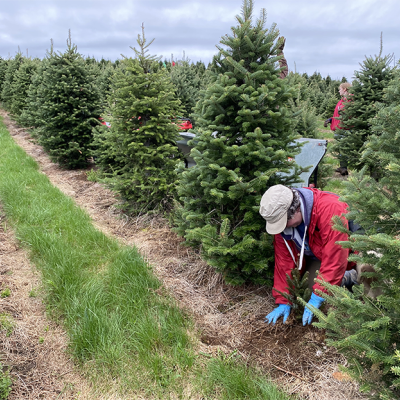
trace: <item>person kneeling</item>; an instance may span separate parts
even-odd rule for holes
[[[348,234],[333,230],[332,223],[332,217],[336,215],[340,216],[347,212],[347,204],[339,201],[339,195],[312,188],[301,188],[295,189],[280,185],[275,185],[268,189],[262,197],[259,212],[266,221],[266,231],[274,236],[275,263],[273,295],[278,307],[266,316],[266,322],[275,324],[279,318],[283,317],[284,324],[290,314],[291,306],[288,300],[278,292],[288,293],[286,274],[290,274],[293,268],[297,268],[301,271],[309,271],[309,287],[313,291],[308,304],[319,309],[325,299],[316,294],[316,290],[327,291],[320,284],[321,279],[333,285],[344,285],[350,289],[352,285],[357,283],[356,263],[347,261],[350,250],[340,246],[337,242],[348,240]],[[311,323],[313,316],[312,312],[306,305],[302,321],[304,326]],[[348,227],[348,221],[342,216],[343,223]]]

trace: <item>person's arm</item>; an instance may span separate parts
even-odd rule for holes
[[[284,293],[288,293],[287,280],[286,274],[290,274],[295,265],[295,264],[280,234],[274,236],[275,263],[274,276],[274,287],[272,292],[277,306],[274,310],[265,317],[265,322],[275,324],[280,317],[283,317],[282,321],[285,323],[291,311],[291,303],[280,293],[277,290]],[[296,256],[296,252],[292,243],[289,241],[289,245],[292,249],[293,254]]]
[[[320,211],[321,215],[317,223],[322,241],[322,249],[321,266],[319,272],[322,278],[327,282],[333,285],[340,285],[343,276],[347,268],[348,258],[350,250],[342,247],[336,242],[348,240],[348,234],[334,230],[332,226],[332,217],[335,215],[341,215],[346,212],[346,204],[338,201],[334,201],[327,206],[326,206]],[[316,282],[313,287],[313,292],[318,289],[326,293],[326,291],[318,282],[321,278],[318,277]],[[348,226],[348,222],[344,216],[342,218],[346,226]]]
[[[289,293],[287,285],[287,278],[286,274],[291,274],[291,272],[296,266],[287,248],[281,235],[279,234],[274,237],[275,262],[274,275],[274,285],[273,289],[272,293],[275,299],[275,304],[289,304],[289,301],[282,295],[278,291],[273,290],[276,289],[284,293]],[[292,250],[293,254],[296,258],[297,262],[297,255],[298,251],[293,244],[292,241],[287,241]]]

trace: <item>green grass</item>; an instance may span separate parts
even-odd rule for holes
[[[0,400],[7,400],[12,388],[12,381],[9,375],[8,371],[4,371],[3,368],[2,364],[0,362]]]
[[[6,288],[0,292],[0,297],[3,298],[9,297],[11,295],[11,291],[10,288]]]
[[[322,139],[333,139],[334,137],[334,132],[330,130],[330,125],[328,125],[328,127],[324,128],[324,123],[325,119],[323,119],[319,118],[318,124],[317,129],[318,127],[318,137]]]
[[[8,220],[16,231],[17,238],[29,251],[31,259],[41,272],[47,310],[52,317],[62,323],[70,338],[70,350],[78,364],[104,391],[109,387],[117,385],[122,393],[132,399],[138,393],[148,398],[187,398],[186,392],[203,393],[206,399],[258,399],[279,400],[289,398],[275,389],[266,378],[242,363],[234,364],[221,357],[210,359],[196,355],[192,338],[193,323],[168,296],[159,294],[160,283],[154,275],[151,269],[134,248],[123,246],[94,228],[88,215],[50,183],[47,177],[39,172],[35,161],[13,142],[5,127],[2,123],[0,129],[0,199]],[[233,377],[228,380],[226,374]]]
[[[15,323],[13,319],[9,314],[5,313],[0,313],[0,332],[1,330],[6,332],[6,336],[10,336],[12,333],[14,329],[15,325]]]

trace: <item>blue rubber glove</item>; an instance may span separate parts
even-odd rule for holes
[[[311,297],[308,303],[307,304],[308,304],[318,309],[319,309],[321,305],[325,300],[325,299],[313,293],[312,293]],[[312,320],[313,316],[313,315],[312,311],[308,309],[306,305],[303,315],[303,326],[310,324]]]
[[[291,310],[291,306],[287,304],[281,304],[276,308],[269,314],[265,317],[265,322],[269,324],[272,322],[274,326],[279,317],[283,316],[283,323],[285,323],[289,315]]]

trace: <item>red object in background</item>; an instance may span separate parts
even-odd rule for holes
[[[100,121],[102,125],[104,125],[108,127],[112,126],[111,125],[109,122],[105,122],[103,118],[99,118]]]
[[[190,120],[185,120],[177,124],[179,128],[180,131],[187,131],[188,129],[192,129],[192,124]]]
[[[314,183],[310,183],[308,187],[313,188],[315,188],[315,184]]]

